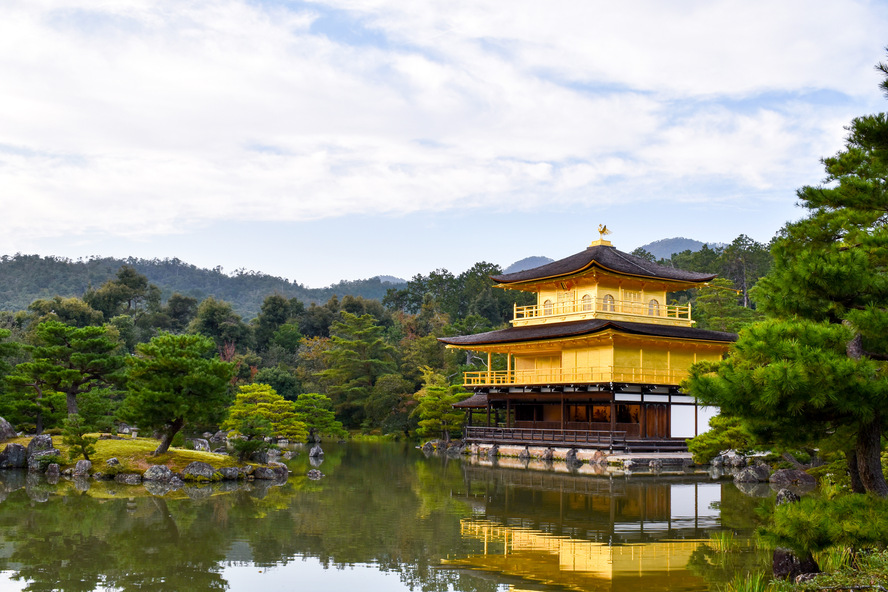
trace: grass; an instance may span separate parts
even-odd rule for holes
[[[168,453],[157,456],[152,456],[160,441],[149,438],[126,438],[99,440],[95,443],[96,453],[90,457],[94,471],[106,472],[106,461],[113,457],[119,459],[120,467],[114,472],[123,473],[142,473],[153,465],[166,465],[174,472],[181,472],[189,463],[197,461],[205,462],[216,468],[239,466],[236,459],[227,455],[171,447]],[[53,440],[53,444],[62,454],[63,461],[62,468],[72,467],[81,457],[68,461],[68,447],[61,442],[61,438],[56,436]],[[21,437],[9,441],[27,446],[31,438]]]

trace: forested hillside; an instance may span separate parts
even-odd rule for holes
[[[404,285],[380,281],[376,278],[352,281],[343,281],[326,288],[308,288],[295,282],[261,273],[239,270],[230,275],[224,274],[221,268],[203,269],[176,259],[140,259],[94,258],[82,260],[19,254],[0,258],[0,310],[13,311],[26,309],[33,300],[55,297],[82,297],[90,287],[97,288],[115,276],[122,265],[128,265],[147,278],[149,282],[160,288],[163,301],[175,292],[201,301],[208,296],[230,303],[236,312],[246,319],[254,318],[259,312],[262,301],[267,295],[277,292],[289,298],[296,298],[308,304],[327,302],[334,294],[340,297],[347,295],[378,300],[382,299],[388,289]]]

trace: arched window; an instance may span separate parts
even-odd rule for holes
[[[592,300],[590,294],[584,294],[581,299],[581,309],[584,311],[592,311]]]
[[[615,311],[615,298],[609,294],[604,296],[602,304],[602,310],[607,312],[611,312]]]
[[[651,299],[648,304],[648,316],[660,316],[659,307],[659,302],[655,299]]]
[[[548,299],[544,301],[543,306],[543,314],[546,315],[552,315],[553,313],[553,304],[551,300]]]

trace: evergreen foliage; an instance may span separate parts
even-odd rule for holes
[[[424,437],[439,437],[448,443],[451,435],[460,429],[464,416],[463,412],[454,409],[452,405],[467,397],[462,387],[450,385],[443,376],[435,372],[430,368],[423,368],[423,388],[414,394],[417,404],[413,412],[418,419],[417,434]]]
[[[149,342],[138,346],[134,357],[128,358],[128,395],[121,414],[142,428],[162,430],[163,438],[154,454],[162,454],[168,449],[174,436],[188,423],[216,423],[222,418],[231,399],[229,385],[234,372],[233,364],[221,361],[214,353],[215,345],[209,338],[198,335],[175,335],[161,332]]]
[[[235,435],[243,436],[248,440],[257,436],[257,428],[266,423],[270,429],[262,431],[264,435],[296,441],[304,441],[308,435],[306,425],[298,417],[292,402],[286,400],[267,384],[255,383],[239,386],[234,402],[228,410],[228,417],[222,425],[222,429],[235,431]]]
[[[315,441],[320,435],[345,436],[346,434],[341,423],[335,419],[335,415],[332,409],[332,401],[326,396],[316,393],[306,393],[299,396],[294,405],[294,409],[299,420],[304,423],[309,432],[309,441]]]

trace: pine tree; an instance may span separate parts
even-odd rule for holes
[[[844,151],[823,160],[827,174],[824,185],[799,189],[798,196],[810,216],[786,226],[773,246],[774,266],[753,291],[753,299],[773,319],[744,330],[725,363],[696,368],[689,385],[701,402],[718,405],[729,414],[744,418],[758,435],[777,442],[816,442],[829,437],[833,445],[845,451],[854,489],[888,497],[888,489],[880,463],[881,437],[888,424],[888,227],[888,117],[884,113],[856,118],[849,127]]]

